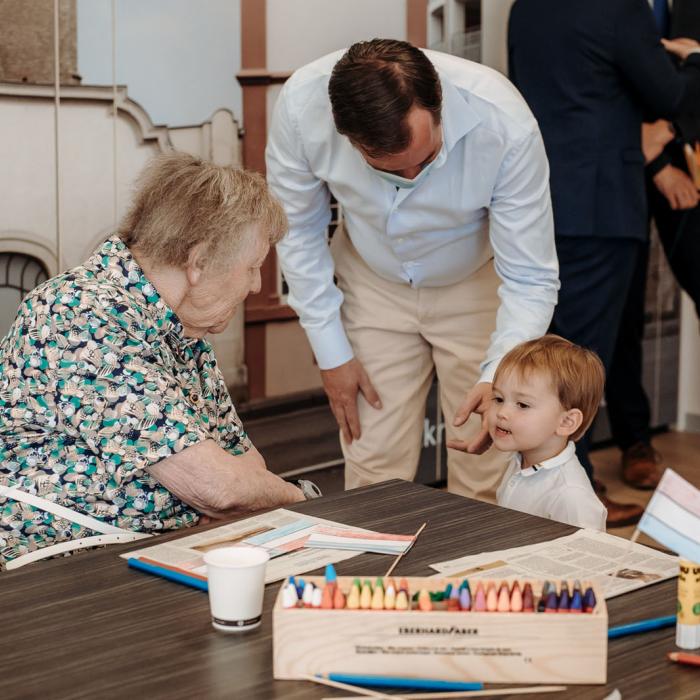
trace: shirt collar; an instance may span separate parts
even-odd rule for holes
[[[446,77],[441,75],[440,77],[442,92],[442,104],[441,117],[445,149],[446,153],[450,152],[460,139],[480,123],[481,119],[457,88]]]
[[[167,305],[134,258],[128,247],[116,234],[107,239],[84,266],[96,273],[101,273],[119,284],[133,299],[140,309],[153,323],[151,328],[145,329],[147,334],[154,333],[170,337],[181,345],[191,345],[197,343],[198,339],[185,337],[183,327],[176,313]]]
[[[569,461],[575,455],[575,442],[569,441],[564,449],[558,454],[533,466],[523,469],[521,468],[522,460],[522,453],[517,453],[514,458],[516,461],[519,469],[518,473],[524,477],[532,476],[540,471],[553,469],[559,467]]]

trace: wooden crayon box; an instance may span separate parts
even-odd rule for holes
[[[598,602],[592,613],[483,612],[435,610],[419,611],[282,608],[282,586],[273,609],[273,649],[274,679],[298,679],[318,673],[347,673],[501,683],[538,683],[601,684],[606,682],[608,617],[602,590],[592,582],[584,582],[593,587]],[[448,582],[458,587],[462,579],[407,577],[411,594],[425,587],[432,591],[444,589]],[[346,592],[351,588],[353,577],[338,577],[338,585]],[[542,582],[530,581],[536,597],[540,597]],[[305,577],[306,581],[323,586],[323,577]],[[498,587],[503,581],[493,579]],[[472,586],[478,581],[470,578]]]

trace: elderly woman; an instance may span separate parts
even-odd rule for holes
[[[84,264],[41,285],[27,296],[8,335],[0,343],[0,568],[14,568],[34,560],[86,546],[137,539],[154,532],[196,525],[202,513],[214,518],[304,500],[302,490],[267,471],[264,460],[246,436],[205,335],[223,331],[247,295],[260,289],[260,269],[269,249],[285,233],[286,217],[258,174],[216,166],[179,153],[156,158],[143,173],[132,206],[118,229]]]

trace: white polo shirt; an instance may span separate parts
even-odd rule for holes
[[[497,491],[497,502],[501,506],[562,522],[578,527],[605,531],[606,527],[607,510],[596,496],[589,479],[575,452],[575,444],[570,441],[561,453],[541,463],[525,469],[521,469],[522,457],[519,452],[514,455]]]

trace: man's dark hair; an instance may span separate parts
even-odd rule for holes
[[[329,95],[337,131],[359,145],[372,157],[381,157],[398,153],[406,149],[410,142],[411,134],[406,121],[407,114],[414,106],[429,110],[436,124],[440,123],[442,97],[440,80],[434,66],[422,51],[407,42],[387,39],[375,39],[353,44],[334,67],[329,84]]]

